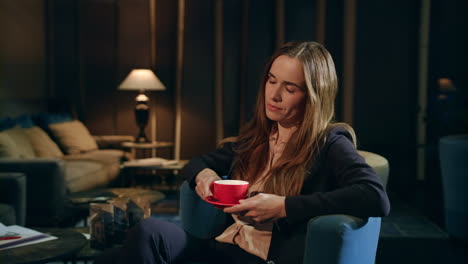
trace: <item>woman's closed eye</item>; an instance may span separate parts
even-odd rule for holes
[[[297,90],[296,89],[293,85],[292,87],[290,86],[285,86],[285,88],[287,92],[292,94],[293,93]]]

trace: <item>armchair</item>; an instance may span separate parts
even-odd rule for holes
[[[377,247],[380,228],[380,218],[371,218],[364,220],[350,216],[344,215],[328,215],[314,218],[309,221],[306,239],[306,250],[303,264],[321,263],[325,264],[353,263],[368,264],[374,263]],[[180,215],[182,222],[182,226],[187,232],[196,237],[201,238],[210,238],[222,232],[226,216],[221,210],[216,209],[211,205],[201,200],[196,193],[189,187],[187,182],[184,182],[180,189]]]
[[[15,224],[20,225],[25,225],[26,203],[26,176],[21,173],[0,173],[0,222],[6,225],[11,225]]]
[[[373,264],[375,260],[381,224],[381,218],[373,217],[366,219],[362,219],[347,215],[325,215],[310,219],[308,223],[304,259],[303,264],[310,264],[318,263],[325,264],[351,264],[355,263],[364,264]],[[192,235],[199,238],[209,238],[215,236],[223,231],[226,215],[220,210],[216,209],[211,205],[201,200],[196,193],[189,186],[185,181],[180,188],[180,209],[179,214],[181,218],[183,229]],[[388,182],[389,166],[388,161],[383,157],[374,153],[363,151],[357,151],[375,171],[378,176],[380,177],[385,188]]]

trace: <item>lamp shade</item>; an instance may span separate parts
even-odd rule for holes
[[[152,70],[148,69],[133,69],[119,86],[117,90],[165,90],[166,88],[165,86],[153,72]]]

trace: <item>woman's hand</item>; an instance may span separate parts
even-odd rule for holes
[[[253,197],[243,200],[238,201],[240,204],[224,209],[224,213],[234,213],[240,214],[245,217],[250,217],[253,221],[258,222],[263,222],[274,221],[280,218],[286,217],[285,204],[285,197],[272,194],[259,193]]]
[[[198,173],[195,179],[196,184],[196,188],[195,189],[198,195],[203,199],[208,196],[212,195],[210,188],[211,183],[217,180],[221,180],[221,179],[217,174],[216,172],[210,169],[206,168]]]

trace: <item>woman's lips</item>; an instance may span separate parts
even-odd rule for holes
[[[267,106],[268,110],[273,111],[278,111],[282,109],[280,108],[279,108],[270,104],[267,104]]]

